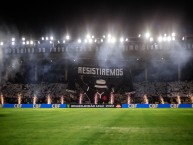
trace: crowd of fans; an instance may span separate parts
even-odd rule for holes
[[[64,103],[78,103],[79,97],[79,90],[75,93],[69,92],[67,90],[67,84],[61,83],[51,83],[29,84],[17,84],[7,83],[5,84],[1,84],[0,87],[0,91],[4,98],[4,103],[15,104],[19,103],[18,102],[18,96],[20,93],[22,100],[22,104],[31,104],[33,101],[33,97],[36,96],[38,98],[36,103],[39,104],[47,103],[47,96],[50,95],[52,99],[52,104],[60,104],[61,102],[61,97],[65,98],[64,99]],[[179,81],[175,81],[177,82],[148,82],[134,83],[133,85],[135,90],[134,91],[135,93],[131,95],[131,103],[144,103],[144,95],[146,95],[150,104],[161,103],[160,100],[160,96],[162,97],[165,103],[174,103],[174,104],[178,103],[177,97],[180,97],[181,103],[192,103],[191,97],[193,97],[193,81],[188,82],[184,81],[183,82]],[[115,93],[114,96],[115,103],[127,103],[128,96],[129,95],[120,93]],[[91,103],[89,99],[88,100],[88,96],[84,95],[83,103]]]

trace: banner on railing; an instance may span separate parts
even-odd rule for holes
[[[193,104],[0,104],[0,108],[193,108]]]
[[[122,108],[193,108],[193,104],[122,104]]]
[[[121,104],[71,104],[70,103],[69,108],[122,108]]]
[[[67,104],[5,104],[4,103],[3,108],[66,108],[67,106]]]

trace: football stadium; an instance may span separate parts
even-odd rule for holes
[[[146,32],[132,36],[124,36],[110,33],[98,35],[88,33],[81,36],[72,36],[68,33],[62,38],[58,38],[51,35],[39,38],[23,37],[15,37],[5,38],[0,40],[0,145],[18,145],[22,144],[27,145],[57,145],[61,144],[76,145],[99,145],[114,144],[127,145],[125,144],[138,145],[144,144],[151,145],[189,145],[193,143],[193,62],[193,35],[180,34],[173,32],[158,34],[151,32]]]

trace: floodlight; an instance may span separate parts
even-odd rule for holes
[[[1,42],[0,44],[2,47],[3,43],[3,42]]]
[[[139,34],[138,36],[140,39],[141,35],[141,34]]]
[[[172,37],[175,37],[177,35],[174,33],[172,33]]]
[[[50,41],[50,45],[51,44],[54,42]]]
[[[94,38],[94,35],[92,35],[92,38]]]
[[[128,41],[128,38],[126,38],[125,41]]]
[[[86,37],[88,39],[92,38],[91,37],[90,34],[87,34]]]
[[[68,34],[66,37],[66,40],[69,40],[70,38],[70,36]]]
[[[25,45],[25,41],[23,41],[22,44]]]
[[[38,41],[38,44],[40,44],[40,41]]]
[[[95,42],[97,42],[97,39],[95,39]]]
[[[58,44],[60,44],[60,41],[58,39]]]
[[[65,43],[65,40],[63,40],[63,43]]]
[[[185,37],[182,37],[182,40],[185,40]]]
[[[53,40],[53,36],[50,36],[50,40]]]
[[[29,45],[29,41],[26,41],[26,44]]]
[[[162,36],[159,36],[158,39],[159,42],[162,42],[163,39]]]
[[[44,40],[44,37],[42,37],[42,40]]]
[[[78,43],[81,43],[81,39],[78,39]]]
[[[111,34],[108,34],[108,38],[111,38]]]
[[[115,43],[116,42],[116,38],[113,37],[111,40],[112,43]]]
[[[15,45],[15,42],[13,40],[12,45]]]
[[[25,41],[25,38],[23,36],[22,41]]]
[[[103,38],[105,38],[105,35],[103,35]]]
[[[101,42],[103,42],[103,39],[101,39]]]
[[[149,40],[150,40],[151,43],[153,40],[153,38],[151,36]]]
[[[46,40],[49,40],[48,36],[47,38],[46,36]]]
[[[13,41],[15,41],[15,38],[10,39]]]
[[[149,38],[150,37],[150,33],[148,31],[145,35],[146,38]]]
[[[124,40],[124,38],[122,36],[120,39],[121,44]]]
[[[32,46],[34,42],[31,40],[30,43]]]
[[[175,41],[175,37],[172,37],[172,40]]]

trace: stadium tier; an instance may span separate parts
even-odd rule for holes
[[[147,42],[139,38],[133,39],[129,38],[121,39],[119,43],[113,38],[109,39],[101,38],[94,39],[90,38],[83,42],[79,38],[77,42],[68,40],[62,41],[53,40],[53,38],[46,38],[39,41],[29,41],[23,40],[18,42],[14,39],[5,43],[1,42],[0,49],[1,58],[0,59],[0,70],[1,94],[4,99],[1,103],[16,104],[33,104],[33,97],[37,97],[35,103],[40,104],[103,104],[134,104],[138,103],[147,104],[175,104],[192,103],[193,87],[193,41],[187,37],[182,39],[175,39],[171,36],[166,36],[155,41],[149,37]]]

